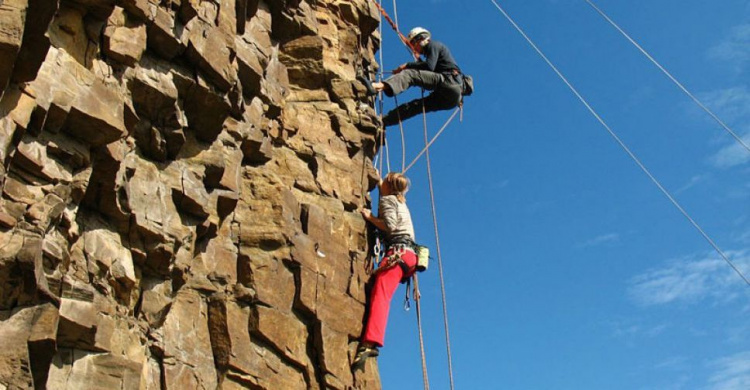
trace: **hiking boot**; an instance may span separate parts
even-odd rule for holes
[[[360,346],[357,351],[355,358],[352,364],[352,368],[356,370],[363,369],[367,358],[372,357],[376,357],[379,355],[379,351],[376,346],[368,347]]]
[[[358,80],[363,83],[365,87],[367,92],[367,96],[372,96],[377,95],[377,91],[375,89],[372,85],[371,81],[370,81],[363,76],[357,76],[357,80]]]

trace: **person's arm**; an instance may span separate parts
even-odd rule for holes
[[[428,70],[426,61],[419,60],[417,61],[409,62],[404,64],[399,67],[399,71],[406,69]]]
[[[402,64],[392,71],[394,73],[392,74],[397,74],[401,72],[406,69],[426,69],[426,64],[425,62],[420,60],[421,61],[416,61]]]
[[[369,222],[376,226],[379,229],[383,231],[387,231],[387,227],[385,222],[383,219],[373,216],[371,210],[367,209],[362,209],[361,213],[364,219]]]

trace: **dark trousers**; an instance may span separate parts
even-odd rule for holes
[[[423,98],[419,98],[400,105],[386,114],[383,119],[384,126],[391,126],[412,117],[421,113],[423,103],[426,112],[430,112],[454,108],[460,103],[462,90],[460,75],[446,75],[424,70],[406,69],[401,72],[388,78],[384,82],[390,89],[386,89],[386,95],[391,96],[397,95],[412,86],[418,86],[433,92]]]

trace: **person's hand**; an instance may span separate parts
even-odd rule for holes
[[[372,214],[371,210],[367,209],[363,209],[359,211],[365,220],[369,220],[371,218]]]
[[[392,71],[393,74],[397,74],[406,69],[406,64],[402,64]]]

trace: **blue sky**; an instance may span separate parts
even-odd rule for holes
[[[455,122],[431,149],[445,273],[455,380],[457,389],[750,389],[750,290],[647,178],[489,1],[399,1],[398,16],[404,32],[414,25],[424,26],[451,48],[461,67],[475,78],[476,93],[467,99],[463,123]],[[750,155],[582,0],[503,0],[502,5],[743,272],[750,277]],[[750,1],[744,0],[600,0],[596,3],[750,143]],[[384,389],[419,389],[422,384],[415,313],[402,310],[403,286],[394,297],[385,345],[378,360]],[[449,389],[438,276],[436,264],[421,278],[427,356],[432,389]],[[419,241],[434,247],[425,165],[421,161],[408,173],[414,185],[408,196]],[[392,69],[409,58],[392,31],[385,26],[384,69]],[[421,119],[406,122],[407,156],[414,156],[423,145]],[[392,165],[400,166],[399,130],[388,130]],[[451,112],[429,115],[430,132],[435,133]],[[383,1],[387,10],[392,11],[391,1]]]

